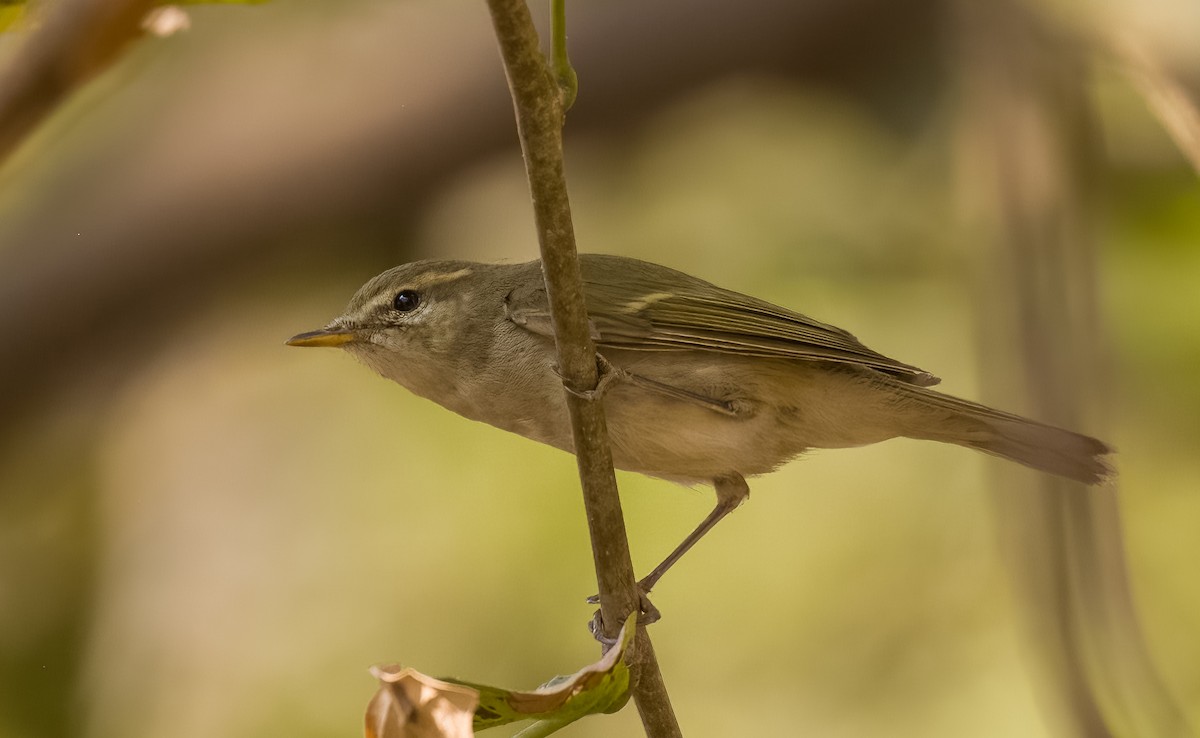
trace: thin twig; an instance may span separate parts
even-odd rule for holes
[[[580,392],[595,388],[598,378],[595,348],[589,332],[564,171],[562,151],[563,106],[556,80],[539,49],[537,33],[524,0],[487,0],[514,102],[518,131],[527,168],[561,374],[567,388]],[[612,463],[602,405],[566,391],[597,576],[605,634],[614,638],[624,618],[640,606]],[[639,626],[630,663],[633,679],[633,694],[648,737],[681,736],[647,631]]]
[[[556,77],[562,96],[562,103],[564,111],[569,110],[575,101],[578,90],[578,77],[569,59],[567,41],[565,11],[565,0],[551,0],[552,10],[552,59]]]

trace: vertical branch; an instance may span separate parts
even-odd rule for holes
[[[1086,99],[1085,73],[1074,43],[1059,36],[1015,0],[986,3],[959,2],[964,60],[963,182],[975,197],[974,234],[990,251],[979,287],[993,309],[984,311],[981,323],[996,347],[986,359],[985,381],[1003,393],[1024,397],[1031,415],[1067,427],[1085,428],[1100,416],[1099,354],[1094,239],[1089,217],[1095,179],[1096,138]],[[1126,568],[1115,483],[1086,490],[1076,483],[1042,476],[1032,488],[1007,483],[996,499],[1001,541],[1022,610],[1021,618],[1040,679],[1036,685],[1040,701],[1055,720],[1054,734],[1086,737],[1115,735],[1188,736],[1191,732],[1154,669],[1140,631]]]
[[[554,76],[539,49],[538,38],[524,0],[488,0],[513,100],[529,180],[561,374],[568,391],[566,396],[590,533],[606,636],[614,637],[625,617],[640,606],[613,468],[602,405],[574,394],[594,389],[598,380],[596,354],[588,325],[565,178],[562,151],[563,103]],[[639,626],[631,659],[633,694],[648,736],[681,736],[646,629]]]

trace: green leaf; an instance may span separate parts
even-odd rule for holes
[[[380,682],[380,687],[368,705],[366,716],[366,738],[459,738],[485,729],[523,720],[535,720],[513,738],[542,738],[589,714],[616,712],[628,702],[630,678],[626,657],[633,642],[637,618],[634,612],[622,627],[617,643],[598,661],[569,676],[557,676],[536,690],[526,692],[509,690],[452,679],[435,679],[409,668],[394,666],[372,667],[372,673]]]
[[[521,738],[542,738],[589,714],[616,712],[628,702],[630,678],[626,657],[632,644],[636,626],[636,613],[633,613],[622,627],[617,644],[598,661],[569,676],[556,677],[535,690],[526,692],[508,690],[451,679],[445,681],[479,690],[479,704],[475,711],[474,729],[478,731],[518,721],[531,719],[537,721],[517,734]]]

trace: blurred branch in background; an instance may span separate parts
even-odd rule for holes
[[[88,119],[89,136],[96,141],[84,166],[47,155],[76,139],[59,131],[58,139],[28,142],[40,158],[43,192],[0,218],[0,244],[11,279],[0,285],[0,332],[22,348],[23,361],[0,363],[0,383],[26,387],[18,401],[24,407],[70,378],[61,374],[63,348],[80,351],[178,308],[181,287],[195,294],[214,293],[227,274],[286,252],[372,265],[395,259],[397,245],[430,200],[453,176],[508,144],[511,111],[494,60],[494,42],[485,19],[472,18],[474,7],[412,2],[388,5],[382,20],[368,29],[336,15],[318,25],[292,24],[288,2],[237,13],[234,31],[209,24],[207,34],[226,33],[221,55],[187,56],[206,32],[195,26],[187,38],[168,39],[146,57],[161,65],[175,53],[197,68],[155,83],[155,68],[142,65],[136,78],[123,77]],[[896,74],[931,66],[937,2],[763,0],[751,10],[717,0],[667,0],[646,9],[634,25],[622,5],[581,4],[571,38],[574,64],[588,70],[589,95],[572,109],[572,132],[629,130],[684,91],[726,75],[748,72],[796,78],[810,77],[857,87],[884,107],[893,87],[877,83],[877,69]],[[73,15],[104,1],[60,0],[62,16]],[[18,54],[1,73],[16,80],[32,62]],[[422,29],[397,45],[394,28]],[[104,321],[79,321],[80,306]],[[622,54],[612,54],[611,38],[622,38]],[[112,108],[128,107],[138,125]],[[342,248],[342,237],[356,241],[352,252]],[[645,59],[653,59],[654,74],[644,74]],[[53,296],[72,294],[70,307]],[[17,406],[0,423],[18,419]],[[363,12],[355,3],[338,13]],[[686,33],[679,33],[679,18],[687,17]]]
[[[67,95],[111,64],[123,48],[140,34],[142,20],[156,0],[67,0],[62,2],[43,3],[44,16],[29,33],[16,57],[0,75],[0,166],[25,136],[44,120]]]
[[[1087,94],[1089,60],[1083,43],[1045,22],[1019,0],[982,3],[958,2],[963,96],[961,182],[969,200],[972,235],[989,250],[980,270],[981,320],[995,355],[985,357],[985,376],[996,396],[1023,397],[1031,415],[1065,427],[1094,429],[1103,422],[1107,380],[1097,297],[1096,243],[1092,225],[1100,159],[1097,131]],[[1152,735],[1163,738],[1193,735],[1154,667],[1139,627],[1127,569],[1115,482],[1093,489],[1043,475],[1034,480],[1006,474],[996,496],[1000,534],[1025,624],[1027,651],[1041,677],[1034,685],[1056,736]]]
[[[1134,33],[1115,31],[1107,35],[1116,62],[1122,66],[1149,106],[1196,172],[1200,175],[1200,96],[1188,90],[1145,45]]]

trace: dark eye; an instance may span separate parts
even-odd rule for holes
[[[400,312],[409,312],[417,308],[420,303],[420,297],[417,291],[405,289],[399,292],[394,298],[393,305],[396,310]]]

